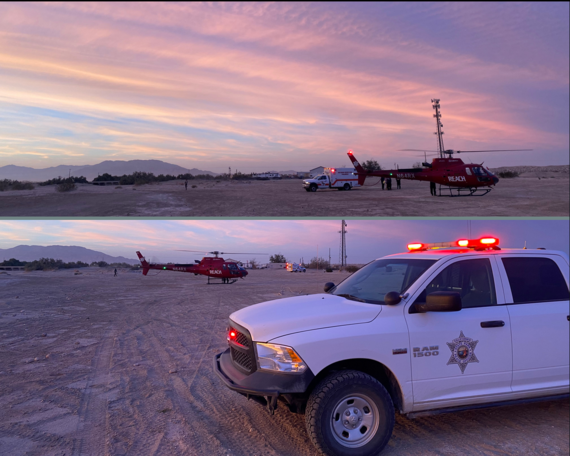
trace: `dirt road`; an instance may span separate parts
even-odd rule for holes
[[[428,183],[402,180],[402,190],[382,191],[381,185],[372,185],[378,180],[368,179],[367,186],[349,191],[325,190],[309,193],[303,190],[301,180],[259,181],[193,181],[186,192],[182,180],[142,186],[113,186],[101,187],[80,183],[77,190],[67,193],[57,193],[54,186],[37,187],[33,190],[0,192],[0,216],[45,216],[60,217],[64,216],[167,217],[414,217],[487,217],[502,216],[521,217],[570,216],[570,194],[567,167],[559,167],[561,171],[551,171],[524,173],[520,178],[504,179],[486,196],[466,198],[437,198],[430,195]]]
[[[281,406],[272,417],[262,407],[223,387],[212,369],[212,357],[226,347],[225,330],[229,313],[254,303],[300,294],[319,292],[326,280],[339,281],[345,273],[326,274],[314,271],[296,274],[270,270],[252,271],[247,279],[232,285],[205,285],[205,278],[164,271],[144,278],[140,273],[122,271],[114,278],[111,270],[85,268],[79,276],[70,271],[0,274],[0,455],[145,455],[198,454],[225,455],[316,455],[306,433],[303,416],[292,414]],[[569,404],[567,400],[548,402],[419,418],[414,421],[398,416],[393,437],[383,455],[479,455],[530,454],[553,455],[569,454]]]

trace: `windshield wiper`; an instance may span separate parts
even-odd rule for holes
[[[335,296],[338,296],[343,297],[347,299],[366,303],[369,302],[365,300],[349,294],[339,294]]]

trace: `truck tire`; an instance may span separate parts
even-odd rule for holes
[[[344,190],[347,191],[351,189],[351,188],[350,184],[346,183],[345,183],[343,187]]]
[[[318,188],[316,184],[311,184],[309,188],[310,191],[312,192],[316,192]]]
[[[331,456],[360,456],[377,455],[387,444],[392,434],[395,420],[394,406],[389,394],[381,383],[369,375],[354,369],[333,373],[322,380],[311,393],[306,407],[305,418],[307,431],[313,443],[323,454]]]

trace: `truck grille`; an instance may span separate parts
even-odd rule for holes
[[[230,320],[230,324],[228,330],[228,340],[230,348],[231,359],[235,366],[245,373],[253,373],[256,369],[256,365],[255,354],[252,340],[248,330]]]
[[[239,344],[247,348],[250,346],[248,338],[242,333],[238,331],[236,331],[236,339],[235,341]]]
[[[248,372],[252,372],[253,370],[254,363],[251,357],[248,353],[242,352],[238,350],[233,347],[230,347],[231,356],[233,362],[241,367]]]

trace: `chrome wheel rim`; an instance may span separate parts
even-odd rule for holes
[[[366,445],[376,435],[379,425],[379,414],[377,406],[368,396],[360,394],[352,394],[342,399],[334,406],[330,424],[333,436],[341,445],[350,448],[357,448]]]

